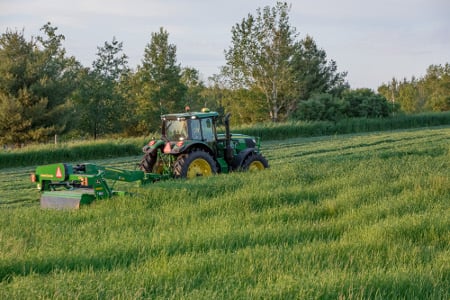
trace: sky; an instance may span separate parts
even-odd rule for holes
[[[277,1],[255,0],[67,0],[0,0],[0,34],[10,30],[23,30],[27,38],[43,35],[39,30],[47,21],[58,28],[58,33],[66,36],[63,45],[69,55],[73,56],[85,66],[90,67],[96,58],[97,49],[114,38],[123,43],[124,52],[128,57],[129,66],[134,68],[141,63],[146,45],[151,42],[151,34],[157,32],[161,26],[169,33],[169,43],[177,46],[177,62],[183,67],[191,67],[198,70],[205,82],[209,76],[219,73],[219,68],[225,64],[224,51],[231,47],[231,28],[250,14],[255,15],[258,8],[275,5]],[[291,10],[289,14],[290,24],[299,35],[298,40],[308,35],[314,39],[317,45],[327,53],[327,58],[336,62],[339,72],[347,72],[347,80],[352,88],[370,88],[376,91],[377,87],[394,79],[409,79],[413,76],[420,78],[426,74],[426,69],[431,65],[450,63],[450,0],[290,0]]]

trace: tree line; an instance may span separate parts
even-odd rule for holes
[[[418,78],[412,77],[411,80],[404,79],[400,80],[393,78],[390,82],[382,84],[378,89],[378,92],[391,102],[399,106],[400,110],[407,113],[417,113],[429,111],[450,111],[450,63],[443,65],[430,65],[426,71],[426,75],[422,78]]]
[[[424,78],[400,82],[396,80],[380,86],[377,93],[369,89],[352,90],[346,80],[346,72],[339,72],[335,61],[328,59],[325,50],[319,48],[311,35],[300,39],[296,29],[289,24],[290,5],[279,1],[275,6],[258,8],[254,14],[250,14],[231,28],[231,46],[225,50],[225,65],[205,83],[195,68],[181,66],[177,61],[176,53],[177,47],[169,42],[169,34],[162,26],[158,32],[151,33],[150,41],[145,48],[141,62],[135,69],[129,68],[127,55],[123,52],[123,43],[114,38],[98,47],[96,57],[90,67],[84,67],[74,56],[68,56],[62,44],[65,38],[50,22],[41,27],[42,36],[26,39],[23,31],[6,30],[0,37],[0,144],[19,144],[46,141],[55,134],[71,136],[96,138],[106,135],[138,136],[159,130],[160,114],[183,111],[187,106],[195,110],[205,106],[216,111],[233,113],[235,123],[277,122],[288,120],[334,120],[355,117],[385,117],[395,112],[446,111],[450,105],[449,65],[430,66]]]

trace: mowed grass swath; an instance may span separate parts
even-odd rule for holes
[[[450,295],[450,127],[368,134],[294,139],[263,143],[263,151],[272,167],[260,173],[236,173],[196,179],[161,182],[143,188],[123,184],[116,187],[134,192],[134,196],[98,201],[88,207],[75,211],[40,210],[36,191],[27,190],[30,196],[18,191],[11,182],[13,176],[19,190],[27,188],[29,168],[0,170],[0,189],[2,193],[0,216],[0,297],[6,299],[43,298],[162,299],[173,298],[210,299],[214,298],[345,299],[448,299]],[[125,157],[96,162],[107,165],[126,168],[134,166],[136,157]]]

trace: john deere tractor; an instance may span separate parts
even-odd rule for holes
[[[143,148],[144,155],[140,164],[140,169],[146,173],[166,174],[178,178],[191,178],[201,176],[208,176],[218,173],[227,173],[233,171],[253,171],[268,168],[268,161],[260,154],[260,142],[259,138],[241,134],[231,134],[229,121],[230,117],[229,113],[224,116],[225,133],[217,134],[217,125],[219,114],[203,108],[201,112],[190,112],[162,115],[162,135],[159,140],[153,139]]]
[[[162,115],[162,135],[160,140],[153,139],[143,149],[145,154],[140,164],[140,170],[131,171],[97,165],[89,163],[79,164],[75,166],[63,163],[58,163],[37,167],[35,172],[31,174],[31,181],[37,183],[37,188],[41,193],[41,207],[46,208],[64,209],[69,208],[79,208],[81,204],[88,204],[97,199],[106,199],[116,195],[123,195],[127,192],[116,191],[108,185],[107,181],[139,182],[145,184],[172,178],[192,178],[200,176],[209,176],[216,173],[226,173],[238,170],[261,170],[268,167],[268,162],[260,153],[260,143],[259,139],[247,135],[230,133],[229,124],[230,113],[226,115],[224,121],[226,133],[218,134],[216,130],[217,121],[219,116],[217,112],[203,110],[202,112],[173,114]]]

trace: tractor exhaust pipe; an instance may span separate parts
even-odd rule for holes
[[[232,166],[234,158],[233,151],[233,150],[231,147],[231,140],[230,125],[229,120],[231,116],[231,113],[227,113],[224,118],[225,130],[226,135],[224,136],[226,137],[225,144],[225,159],[229,166]]]

